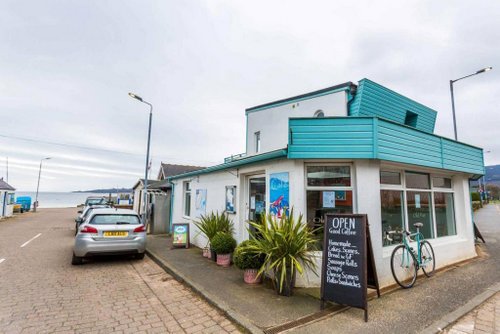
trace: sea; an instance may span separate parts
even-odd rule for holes
[[[38,196],[39,208],[56,208],[77,207],[77,206],[85,203],[85,201],[88,196],[101,196],[105,197],[109,194],[97,193],[83,193],[61,192],[39,192]],[[36,194],[35,192],[29,192],[15,191],[16,197],[27,196],[31,197],[32,205],[35,200]]]

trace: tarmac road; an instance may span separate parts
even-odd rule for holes
[[[115,257],[88,262],[82,266],[70,265],[74,235],[74,219],[77,211],[73,209],[41,209],[36,213],[26,213],[20,216],[0,221],[0,333],[227,333],[239,333],[235,326],[215,309],[174,279],[147,257],[143,260],[134,260],[129,257]]]
[[[380,299],[369,300],[369,323],[364,323],[362,310],[352,308],[342,313],[315,323],[295,329],[290,332],[295,334],[304,333],[417,333],[444,316],[457,309],[495,283],[500,282],[500,204],[489,204],[475,214],[475,220],[486,241],[484,248],[489,256],[474,260],[462,266],[437,274],[430,278],[419,277],[414,287],[406,290],[399,289],[392,293],[384,295]]]

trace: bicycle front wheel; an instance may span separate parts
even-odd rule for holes
[[[435,257],[433,249],[430,243],[426,240],[425,240],[421,242],[420,246],[421,262],[421,266],[424,273],[427,277],[429,277],[433,275],[435,270]]]
[[[411,288],[414,284],[416,280],[417,274],[417,261],[415,257],[412,252],[407,249],[404,245],[398,245],[393,251],[391,257],[391,270],[394,278],[398,284],[403,288]]]

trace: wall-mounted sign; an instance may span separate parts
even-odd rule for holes
[[[236,213],[236,207],[235,209],[236,201],[236,186],[226,186],[225,199],[225,211],[229,213]]]
[[[172,237],[173,235],[172,246],[175,247],[182,247],[189,248],[189,223],[174,223],[172,228],[173,232]]]
[[[207,192],[207,189],[197,189],[196,192],[195,203],[195,207],[197,215],[198,216],[205,215],[206,213]]]
[[[321,287],[321,307],[324,308],[325,301],[331,301],[336,303],[364,309],[366,322],[368,320],[367,297],[367,286],[375,288],[380,297],[378,282],[369,233],[367,215],[355,214],[325,214],[325,225]]]
[[[277,217],[277,218],[281,218],[283,214],[288,215],[289,201],[289,172],[283,172],[281,173],[275,173],[270,175],[270,214]]]

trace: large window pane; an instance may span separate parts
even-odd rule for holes
[[[430,189],[429,175],[428,174],[424,174],[407,172],[405,173],[406,177],[406,188],[426,189]]]
[[[383,241],[383,245],[386,246],[399,243],[400,239],[398,236],[393,236],[393,241],[387,240],[385,232],[388,231],[400,231],[404,230],[403,206],[403,192],[401,191],[381,190],[382,235]]]
[[[422,223],[423,227],[419,229],[425,238],[433,238],[433,234],[430,199],[430,192],[421,192],[407,191],[407,199],[408,221],[408,226],[411,232],[416,232],[416,229],[413,225],[416,223]]]
[[[445,236],[454,235],[456,234],[455,219],[453,199],[453,193],[448,193],[434,192],[434,200],[436,220],[437,235],[438,237]]]
[[[307,191],[307,223],[310,228],[322,228],[324,223],[324,215],[327,213],[353,213],[352,204],[352,191],[346,191],[330,190],[328,191]],[[319,240],[319,249],[322,249],[323,237],[323,230],[315,232]]]
[[[380,183],[383,184],[396,185],[400,185],[401,183],[400,173],[398,172],[381,171],[380,174]]]
[[[350,166],[307,166],[307,185],[310,186],[326,187],[329,186],[351,186],[350,173]]]
[[[446,188],[452,189],[451,188],[451,179],[449,178],[438,177],[434,177],[433,180],[433,187]]]

